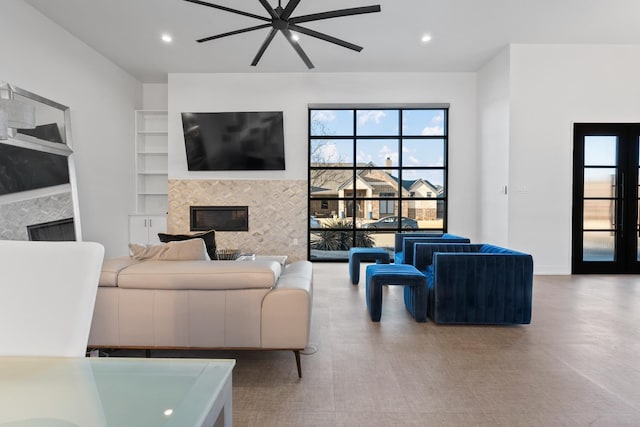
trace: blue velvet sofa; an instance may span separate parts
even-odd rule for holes
[[[394,258],[394,264],[413,264],[413,246],[415,242],[436,243],[441,243],[445,242],[452,243],[468,243],[471,241],[467,238],[447,233],[424,233],[410,232],[406,233],[395,233]]]
[[[480,324],[529,324],[531,320],[532,306],[533,260],[531,255],[500,247],[486,244],[414,243],[414,266],[427,276],[428,312],[433,321],[437,323]],[[411,297],[405,293],[405,299]]]

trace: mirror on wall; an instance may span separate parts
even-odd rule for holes
[[[0,240],[44,240],[48,241],[81,240],[81,234],[71,140],[69,108],[6,82],[0,82]]]

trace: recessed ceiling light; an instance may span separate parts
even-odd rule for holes
[[[291,37],[293,41],[299,41],[300,38],[298,34],[292,33],[292,36]]]
[[[172,42],[172,36],[169,34],[165,34],[167,33],[163,34],[162,34],[161,38],[163,42],[168,43]]]
[[[421,41],[424,43],[426,43],[432,40],[432,39],[431,35],[427,34],[426,34],[422,36]]]

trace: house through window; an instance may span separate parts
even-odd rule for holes
[[[359,105],[355,106],[313,105],[309,106],[309,178],[308,182],[309,212],[320,221],[321,227],[309,228],[309,260],[347,260],[350,247],[383,247],[393,252],[395,232],[411,230],[446,232],[447,196],[448,104],[409,105]]]

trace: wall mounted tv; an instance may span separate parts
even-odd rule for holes
[[[284,146],[283,112],[182,112],[182,119],[187,161],[189,171],[269,170],[285,170]]]

